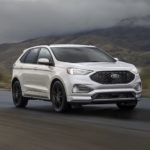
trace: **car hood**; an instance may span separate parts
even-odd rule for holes
[[[83,69],[91,70],[95,71],[108,70],[130,70],[134,68],[135,68],[135,66],[131,64],[119,61],[115,61],[117,62],[98,62],[82,63],[74,63],[58,62],[57,65],[58,67],[69,68],[69,67]]]

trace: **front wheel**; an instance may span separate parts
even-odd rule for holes
[[[12,86],[12,93],[14,105],[18,108],[25,108],[28,103],[28,100],[22,96],[22,92],[21,87],[19,81],[15,81]]]
[[[137,105],[137,101],[133,101],[135,102],[118,102],[117,105],[119,109],[124,110],[133,110]]]
[[[65,90],[63,84],[59,81],[57,81],[53,84],[51,92],[51,96],[53,107],[56,112],[66,112],[66,111],[70,110],[70,104],[67,103],[67,99]]]

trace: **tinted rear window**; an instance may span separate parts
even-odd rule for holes
[[[24,63],[27,56],[30,51],[29,51],[25,52],[25,54],[21,57],[20,61],[23,63]]]
[[[39,49],[34,49],[30,50],[30,51],[26,57],[25,59],[25,63],[36,64],[37,62],[38,55],[39,51]]]

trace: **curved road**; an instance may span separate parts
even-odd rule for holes
[[[73,109],[70,113],[66,114],[58,114],[53,111],[50,103],[46,102],[36,101],[30,101],[26,109],[16,109],[13,105],[11,95],[11,93],[6,91],[0,91],[0,150],[66,150],[150,150],[150,99],[146,98],[141,101],[136,109],[132,112],[119,111],[115,105],[84,106],[82,109]]]

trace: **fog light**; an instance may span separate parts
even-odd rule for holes
[[[138,82],[136,86],[135,87],[136,92],[137,91],[141,91],[141,82],[139,82],[139,84]]]
[[[77,84],[73,86],[73,88],[72,92],[75,93],[88,93],[92,91],[93,90],[89,87],[85,85]]]

